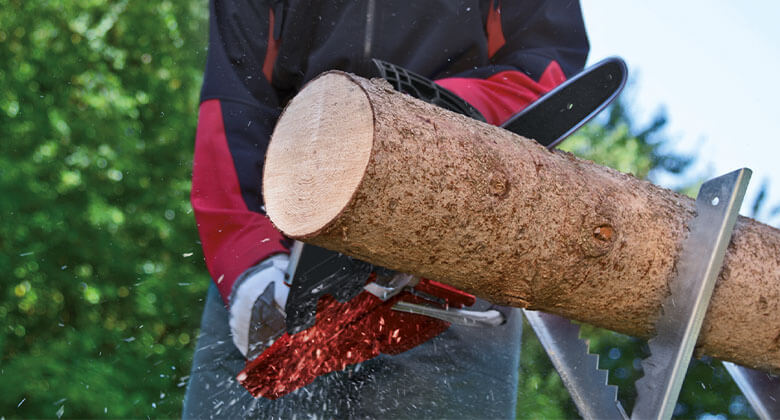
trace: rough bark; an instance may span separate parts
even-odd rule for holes
[[[649,338],[675,272],[675,264],[694,209],[694,200],[636,178],[559,151],[549,151],[530,140],[398,94],[382,81],[372,81],[333,71],[311,82],[285,109],[270,143],[264,177],[267,214],[281,231],[297,239],[352,255],[385,267],[441,281],[499,304],[542,310],[635,336]],[[780,370],[780,231],[742,216],[738,219],[698,342],[698,353],[765,370]]]

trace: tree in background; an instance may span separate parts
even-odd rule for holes
[[[88,0],[67,2],[38,0],[0,0],[0,215],[0,415],[15,417],[178,417],[208,281],[188,200],[198,96],[205,57],[207,9],[205,1],[145,2]]]

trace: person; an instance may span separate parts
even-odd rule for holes
[[[589,47],[578,0],[515,0],[341,1],[273,0],[267,1],[211,0],[208,58],[202,90],[195,147],[191,198],[208,270],[214,281],[208,296],[184,404],[183,417],[293,417],[297,414],[318,417],[515,417],[521,321],[517,310],[504,309],[509,321],[495,328],[450,327],[443,333],[400,355],[383,355],[316,379],[313,383],[276,400],[254,398],[234,380],[247,358],[256,356],[256,326],[251,323],[253,307],[261,300],[274,307],[284,308],[288,287],[283,283],[290,244],[264,215],[261,182],[264,155],[275,123],[284,105],[305,83],[326,70],[337,69],[361,75],[371,74],[372,57],[390,62],[435,80],[476,107],[490,124],[499,124],[584,67]],[[475,309],[485,309],[492,305],[478,298]]]

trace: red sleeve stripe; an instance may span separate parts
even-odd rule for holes
[[[226,304],[236,277],[252,265],[273,254],[287,252],[280,241],[284,238],[273,226],[266,216],[249,210],[243,200],[239,183],[226,138],[220,102],[214,99],[203,102],[200,107],[194,157],[191,199],[208,269]]]
[[[490,124],[499,125],[565,80],[565,76],[559,65],[555,62],[551,62],[538,82],[521,71],[505,71],[494,74],[486,79],[468,78],[450,78],[437,80],[436,83],[452,91],[478,109]]]
[[[488,56],[493,57],[494,55],[506,42],[503,32],[501,18],[501,6],[499,1],[497,6],[495,0],[490,0],[491,4],[490,11],[489,9],[486,25],[486,31],[488,46]]]
[[[268,42],[263,65],[263,72],[269,83],[272,79],[273,68],[277,57],[280,45],[280,40],[275,39],[274,35],[275,19],[273,8],[269,9],[269,19]]]

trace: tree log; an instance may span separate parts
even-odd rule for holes
[[[396,270],[444,282],[498,304],[541,310],[634,336],[649,338],[675,272],[675,265],[696,208],[692,199],[561,151],[549,151],[535,142],[498,128],[444,110],[398,93],[382,80],[369,81],[343,72],[328,72],[308,84],[286,107],[271,138],[264,170],[264,196],[268,217],[286,235]],[[753,220],[739,216],[697,345],[697,353],[765,370],[777,371],[780,367],[780,231]]]

